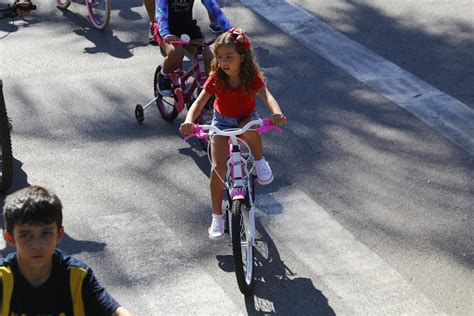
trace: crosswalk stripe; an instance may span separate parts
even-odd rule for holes
[[[330,303],[337,302],[330,305],[337,314],[366,315],[439,315],[443,313],[436,308],[432,302],[414,288],[395,270],[391,267],[380,257],[359,241],[348,231],[328,214],[324,209],[303,192],[294,188],[285,188],[274,193],[257,196],[257,209],[256,216],[263,222],[266,229],[278,245],[291,249],[298,259],[312,269],[318,277],[333,293],[324,293]]]
[[[427,83],[335,30],[327,24],[303,9],[284,0],[239,0],[244,4],[272,23],[286,33],[349,74],[408,111],[433,128],[467,152],[474,156],[474,110],[452,97],[433,87]]]

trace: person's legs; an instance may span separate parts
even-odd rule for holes
[[[227,153],[227,137],[219,136],[214,136],[211,140],[211,151],[212,163],[210,179],[210,186],[212,206],[213,210],[211,227],[209,227],[208,232],[209,238],[214,239],[221,239],[224,235],[224,216],[222,213],[222,202],[224,189],[224,185],[221,179],[224,179],[226,171]]]
[[[248,144],[254,158],[254,162],[257,175],[257,181],[263,185],[271,183],[273,180],[273,176],[272,171],[268,163],[263,156],[263,144],[261,139],[261,135],[255,131],[247,131],[240,137],[244,138],[247,143]],[[258,118],[258,115],[255,113],[244,119],[239,123],[239,126],[242,127],[247,123],[252,120]]]
[[[210,72],[210,68],[211,62],[214,56],[212,51],[208,46],[204,46],[203,49],[203,56],[206,72],[208,73]],[[196,47],[192,46],[185,46],[185,48],[189,53],[190,54],[195,57],[196,49]],[[206,43],[205,39],[203,38],[201,39],[192,39],[192,42],[201,43]]]
[[[215,214],[220,215],[222,214],[222,199],[223,195],[224,187],[222,180],[225,178],[228,148],[228,144],[227,137],[219,136],[214,136],[211,140],[211,155],[212,163],[210,179],[210,186],[212,205]]]
[[[155,20],[155,0],[144,0],[144,5],[147,12],[149,16],[149,20],[150,22],[154,22]]]
[[[144,0],[144,5],[146,10],[149,17],[149,30],[148,43],[155,46],[159,44],[158,43],[154,33],[155,10],[155,0]]]
[[[184,56],[184,50],[182,46],[174,45],[163,42],[161,42],[160,46],[164,51],[166,56],[163,62],[161,72],[158,77],[160,94],[167,96],[171,95],[172,91],[171,81],[169,77],[170,73],[180,67],[182,60]]]

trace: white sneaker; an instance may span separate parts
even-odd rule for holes
[[[208,229],[208,234],[210,239],[214,240],[218,240],[223,238],[224,236],[224,216],[222,215],[212,214],[212,221],[211,225]]]
[[[272,171],[267,161],[262,157],[262,159],[260,160],[255,160],[254,163],[257,175],[257,182],[262,185],[270,184],[273,180],[273,176]]]

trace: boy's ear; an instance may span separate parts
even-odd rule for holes
[[[15,241],[13,237],[8,231],[4,231],[4,236],[6,240],[8,243],[9,244],[13,247],[15,247]]]
[[[64,235],[64,228],[62,225],[58,232],[57,239],[57,243],[61,242],[62,239]]]

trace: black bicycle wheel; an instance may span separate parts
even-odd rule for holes
[[[10,187],[12,179],[12,172],[13,174],[12,166],[13,160],[11,144],[10,129],[7,114],[5,102],[3,92],[3,84],[0,79],[0,139],[1,145],[0,168],[1,173],[0,176],[0,192],[4,192]]]
[[[158,108],[163,118],[167,121],[172,121],[176,118],[179,113],[177,110],[175,105],[177,101],[176,97],[174,93],[170,96],[163,96],[159,93],[158,84],[158,76],[161,70],[161,65],[156,68],[154,79],[154,95],[157,97],[156,102]]]
[[[254,255],[249,222],[249,214],[243,200],[234,200],[232,204],[232,222],[231,227],[233,255],[237,282],[240,290],[244,295],[249,295],[253,292],[254,282]]]

